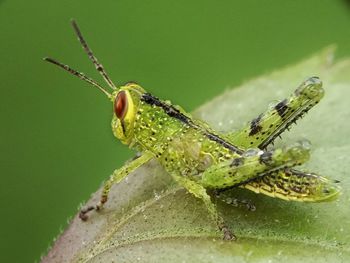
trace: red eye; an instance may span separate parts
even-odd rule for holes
[[[127,111],[128,105],[127,96],[125,91],[120,91],[117,96],[114,103],[114,111],[116,115],[119,119],[123,119],[125,116]]]

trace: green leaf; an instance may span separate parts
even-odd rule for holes
[[[301,138],[307,138],[313,143],[312,159],[303,168],[341,181],[342,194],[337,201],[326,203],[303,203],[289,202],[253,193],[243,189],[235,189],[229,194],[235,197],[249,200],[256,205],[256,211],[252,212],[243,207],[234,207],[216,199],[219,210],[238,237],[237,242],[226,242],[221,240],[221,234],[211,220],[202,202],[174,184],[172,180],[156,162],[152,161],[128,176],[126,180],[113,187],[110,200],[99,214],[93,213],[87,222],[81,222],[76,215],[68,227],[56,241],[43,262],[231,262],[344,262],[350,260],[350,197],[349,193],[350,183],[348,172],[350,168],[350,142],[349,138],[350,114],[349,100],[350,96],[350,58],[333,63],[333,48],[331,47],[302,62],[254,79],[213,99],[195,111],[194,115],[209,122],[213,127],[221,131],[231,131],[238,128],[266,109],[269,103],[287,96],[306,78],[315,75],[323,80],[326,93],[325,98],[289,132],[283,133],[283,140],[275,143],[289,144]],[[100,189],[87,203],[94,204],[99,198]]]

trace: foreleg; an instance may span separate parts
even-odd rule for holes
[[[87,214],[89,211],[102,209],[103,205],[107,202],[108,198],[108,195],[113,184],[119,183],[121,181],[130,173],[153,158],[152,154],[148,152],[144,153],[143,153],[140,157],[129,162],[119,169],[115,170],[108,180],[105,182],[100,200],[97,204],[93,206],[89,206],[84,208],[80,210],[79,217],[85,222],[88,218]]]

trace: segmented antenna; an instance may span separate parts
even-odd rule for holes
[[[89,47],[83,36],[75,20],[74,19],[70,21],[78,38],[85,51],[97,70],[102,76],[108,85],[114,90],[116,90],[117,89],[115,85],[109,77],[106,72],[103,66],[99,63],[97,59],[93,54],[92,50]]]
[[[44,60],[58,66],[72,74],[85,81],[99,89],[104,93],[110,98],[111,98],[111,94],[105,90],[102,86],[92,79],[86,76],[82,73],[75,70],[71,68],[67,65],[61,63],[54,59],[47,57],[45,57]]]

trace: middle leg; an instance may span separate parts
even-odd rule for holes
[[[183,176],[175,175],[177,174],[172,174],[172,176],[176,181],[177,182],[187,190],[196,197],[202,199],[211,217],[216,224],[220,231],[222,231],[224,240],[236,240],[236,237],[227,226],[225,223],[224,219],[219,214],[214,203],[212,202],[210,197],[207,193],[206,189],[201,185],[196,182],[189,179]]]

